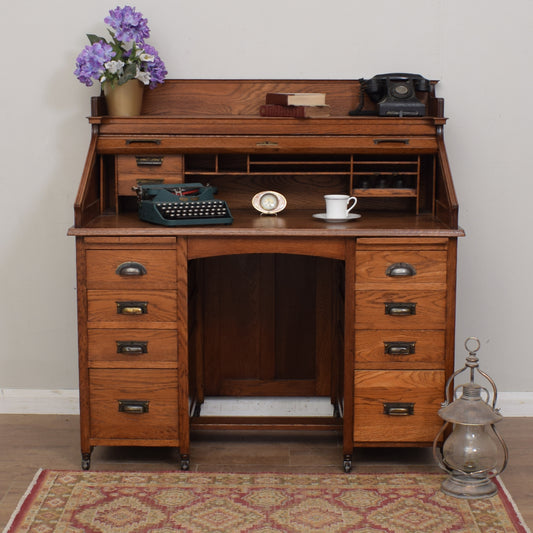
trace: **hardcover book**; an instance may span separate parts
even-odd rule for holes
[[[287,93],[275,92],[273,93],[267,93],[265,103],[267,104],[290,105],[325,105],[326,93]]]
[[[302,105],[287,105],[265,104],[260,106],[260,115],[264,117],[287,117],[306,118],[325,117],[330,116],[330,107],[327,105],[318,105],[314,106]]]

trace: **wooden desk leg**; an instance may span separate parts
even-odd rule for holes
[[[187,252],[187,239],[178,237],[177,242],[176,266],[177,272],[177,312],[178,360],[178,433],[180,453],[180,466],[182,470],[188,470],[190,463],[189,453],[190,445],[189,389],[189,380],[188,313],[188,275]]]
[[[352,468],[353,440],[354,430],[353,426],[354,408],[354,368],[355,346],[355,247],[356,243],[355,239],[346,239],[345,280],[345,309],[344,332],[344,403],[343,438],[344,456],[343,463],[344,471],[348,473]]]
[[[78,323],[79,385],[80,427],[80,437],[81,453],[82,457],[81,466],[84,471],[90,469],[90,460],[93,447],[89,445],[90,439],[90,412],[89,389],[88,350],[87,310],[86,279],[86,260],[85,247],[83,238],[76,237],[77,288]]]

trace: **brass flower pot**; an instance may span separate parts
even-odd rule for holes
[[[102,86],[106,101],[109,116],[137,116],[141,114],[144,86],[138,79],[132,79],[121,85],[117,84],[113,85],[109,82],[104,82]]]

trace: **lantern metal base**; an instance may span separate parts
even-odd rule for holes
[[[441,483],[441,490],[446,494],[457,498],[470,499],[482,499],[491,497],[498,493],[498,489],[495,483],[485,476],[470,476],[458,473],[453,473]]]

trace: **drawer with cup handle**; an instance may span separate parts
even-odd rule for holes
[[[401,368],[406,369],[412,368],[425,369],[444,369],[445,349],[445,335],[444,330],[376,330],[355,330],[355,368],[376,369],[384,368],[395,369]]]
[[[412,290],[408,291],[372,291],[357,291],[355,306],[355,323],[356,329],[444,329],[446,322],[446,291],[440,291]]]
[[[173,330],[129,329],[88,329],[88,366],[94,368],[177,368],[177,332]]]
[[[446,289],[446,251],[426,250],[408,250],[404,251],[392,250],[362,250],[357,253],[356,272],[356,285],[359,289],[379,287],[387,288],[403,286],[415,289],[422,285],[429,289]]]
[[[445,372],[437,370],[356,370],[354,378],[354,444],[385,445],[392,443],[399,445],[406,444],[430,444],[443,423],[437,413],[444,398]]]
[[[179,183],[183,181],[183,156],[179,154],[137,155],[128,155],[124,154],[116,156],[117,164],[118,188],[118,195],[123,196],[133,196],[137,193],[132,188],[139,185],[159,184],[166,183]]]
[[[107,288],[111,289],[130,288],[142,289],[175,288],[177,276],[176,261],[176,249],[150,249],[110,248],[112,249],[90,249],[86,250],[87,274],[87,289],[102,289]]]
[[[134,440],[153,441],[160,445],[175,445],[178,437],[178,403],[177,392],[178,382],[176,370],[160,369],[139,370],[135,369],[90,369],[89,377],[91,424],[91,435],[93,439],[123,439],[134,445]]]
[[[119,290],[115,291],[105,290],[88,290],[87,294],[88,308],[88,327],[144,327],[150,323],[154,328],[158,324],[166,324],[163,328],[176,327],[177,313],[177,300],[176,293],[172,291],[158,291],[154,290],[138,291],[129,291]]]

